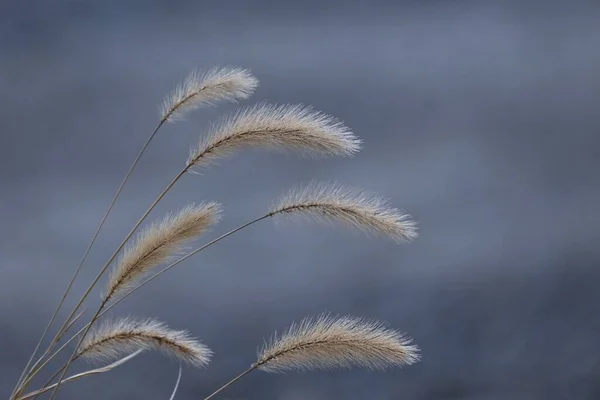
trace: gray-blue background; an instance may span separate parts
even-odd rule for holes
[[[157,121],[159,101],[192,69],[231,64],[250,68],[262,82],[250,104],[259,100],[310,104],[343,120],[366,142],[357,158],[314,161],[256,150],[245,151],[198,176],[188,175],[165,200],[153,217],[192,201],[213,200],[224,202],[225,219],[205,240],[263,213],[279,193],[295,184],[315,180],[334,180],[378,192],[419,220],[421,235],[414,244],[400,246],[329,226],[263,223],[210,249],[162,277],[122,304],[114,315],[154,316],[177,328],[187,328],[217,353],[207,370],[185,369],[178,399],[199,399],[251,363],[262,340],[295,320],[324,311],[378,318],[413,336],[422,349],[423,362],[409,368],[382,373],[355,371],[250,375],[219,398],[296,400],[365,399],[594,399],[600,396],[600,294],[599,206],[600,129],[600,5],[591,1],[209,1],[22,1],[0,2],[0,395],[6,398],[70,277],[124,172]],[[75,292],[80,294],[104,261],[164,185],[182,167],[190,147],[215,117],[236,107],[230,105],[196,113],[184,122],[167,126],[147,153],[101,236]],[[109,374],[62,387],[60,399],[167,399],[177,374],[177,363],[150,353]],[[93,308],[99,299],[96,292],[87,306]]]

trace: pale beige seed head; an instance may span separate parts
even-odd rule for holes
[[[384,324],[353,317],[332,317],[328,315],[322,315],[315,319],[305,319],[301,323],[292,325],[281,337],[274,336],[262,349],[254,366],[268,372],[284,372],[288,370],[304,370],[364,367],[371,369],[384,369],[388,367],[400,366],[413,364],[419,360],[419,348],[411,344],[411,340],[398,332],[387,328]]]
[[[410,241],[417,237],[416,225],[409,215],[400,210],[387,206],[387,201],[373,194],[358,189],[345,187],[338,184],[324,182],[326,183],[313,183],[293,189],[279,199],[271,210],[270,215],[285,215],[303,217],[308,217],[323,221],[340,221],[370,233],[389,237],[398,242]]]
[[[128,317],[114,321],[108,321],[103,323],[97,328],[91,330],[81,345],[76,356],[95,361],[103,361],[114,360],[138,350],[157,350],[176,358],[191,365],[199,367],[207,365],[210,360],[212,353],[207,347],[190,336],[188,332],[169,329],[164,323],[154,320],[135,320]]]
[[[243,147],[261,147],[270,149],[295,150],[307,155],[320,156],[334,155],[341,156],[351,156],[359,150],[361,141],[345,126],[338,120],[330,116],[300,105],[284,105],[280,106],[264,104],[259,105],[240,111],[213,127],[212,132],[202,139],[197,147],[192,149],[188,161],[188,165],[196,167],[208,164],[220,157],[226,156]]]
[[[166,121],[174,121],[183,117],[185,113],[205,105],[210,105],[222,101],[234,101],[247,98],[252,94],[258,85],[258,80],[247,70],[234,67],[223,67],[219,68],[214,68],[202,74],[196,71],[193,72],[166,98],[161,106],[161,118]]]
[[[198,205],[189,205],[176,214],[168,214],[162,221],[152,224],[140,233],[134,243],[126,248],[122,256],[110,274],[107,291],[104,299],[107,301],[115,298],[127,292],[144,276],[155,267],[168,261],[187,243],[205,232],[220,219],[220,205],[212,202]]]

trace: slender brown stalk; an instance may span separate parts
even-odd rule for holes
[[[239,231],[256,223],[269,217],[269,215],[264,215],[240,226],[224,234],[204,245],[198,248],[176,261],[169,265],[165,267],[161,270],[148,278],[136,286],[117,300],[120,301],[124,299],[148,283],[177,265],[203,250],[207,248],[225,238]]]
[[[74,317],[63,332],[63,336],[64,334],[64,332],[69,330],[79,319],[87,310],[87,308],[84,308],[84,309],[80,311],[78,315]],[[62,334],[58,339],[58,341],[62,338]]]
[[[208,400],[210,399],[219,393],[239,380],[251,372],[258,368],[257,364],[253,365],[245,371],[228,382],[215,391],[203,400]]]

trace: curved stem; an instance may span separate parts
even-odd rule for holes
[[[46,336],[50,328],[54,322],[68,295],[88,256],[90,251],[115,204],[120,194],[136,166],[152,140],[166,121],[163,117],[153,132],[142,147],[129,169],[121,183],[101,221],[92,238],[82,258],[69,283],[63,295],[50,320],[46,326],[27,363],[21,374],[13,391],[12,395],[21,390],[20,386],[22,382],[31,371],[29,369],[34,358],[43,340]],[[54,345],[58,342],[62,334],[62,327],[51,342],[49,346],[40,359],[49,353]],[[67,319],[65,326],[70,322]]]
[[[141,353],[144,349],[140,349],[135,352],[106,366],[91,370],[86,371],[69,377],[63,380],[62,379],[62,383],[66,383],[80,379],[87,376],[108,372],[113,369],[123,364],[136,356]],[[46,386],[40,389],[22,396],[17,400],[25,400],[39,395],[46,392],[55,387],[58,386],[61,381],[56,383],[49,386]]]
[[[178,377],[176,383],[169,400],[174,400],[176,393],[177,393],[181,378],[182,374],[182,366],[180,362],[179,367]]]
[[[204,400],[208,400],[210,399],[225,389],[239,380],[243,377],[251,372],[257,368],[258,368],[258,364],[253,364],[250,368],[243,372],[239,375],[228,382],[204,399]]]
[[[117,302],[121,301],[148,283],[180,263],[186,260],[192,256],[203,250],[235,233],[260,221],[269,217],[271,215],[267,214],[259,218],[257,218],[238,227],[224,234],[204,245],[189,253],[183,257],[169,265],[165,267],[161,270],[148,278],[132,289],[116,301]]]

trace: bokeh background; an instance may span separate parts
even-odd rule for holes
[[[244,151],[215,167],[183,179],[152,216],[156,218],[191,201],[216,200],[225,204],[225,218],[204,241],[263,213],[282,190],[312,180],[334,180],[380,193],[419,220],[420,238],[409,246],[368,238],[339,227],[262,223],[211,248],[157,280],[117,308],[114,314],[157,317],[175,328],[187,328],[215,351],[214,361],[207,370],[184,369],[178,399],[200,399],[251,364],[262,340],[296,320],[325,311],[378,318],[411,335],[422,349],[422,363],[385,373],[358,371],[250,375],[222,395],[222,399],[328,400],[333,399],[597,399],[600,395],[600,249],[600,185],[600,3],[593,1],[311,1],[19,1],[0,2],[0,395],[6,399],[131,160],[157,123],[159,102],[191,69],[233,64],[251,69],[262,83],[250,102],[304,103],[339,117],[364,140],[364,150],[353,159],[309,160],[257,150]],[[99,239],[74,293],[81,294],[100,266],[163,187],[185,162],[188,150],[217,117],[237,107],[230,105],[200,111],[163,130],[140,164]],[[63,386],[60,399],[167,399],[177,375],[177,362],[147,353],[110,374]],[[86,305],[92,309],[100,297],[97,292]]]

